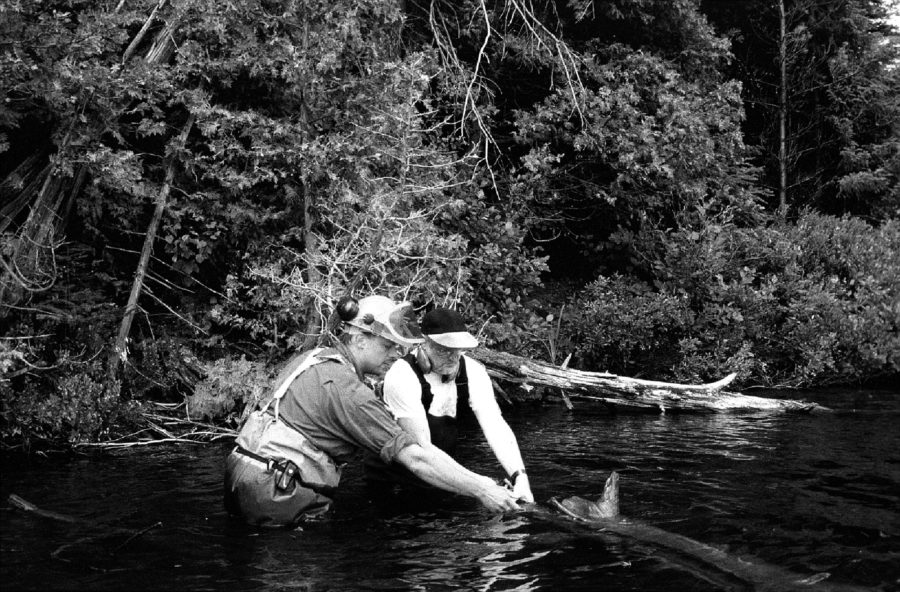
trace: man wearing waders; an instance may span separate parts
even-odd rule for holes
[[[484,366],[464,353],[480,344],[468,331],[462,316],[450,309],[436,308],[423,317],[421,327],[425,340],[419,347],[395,363],[385,375],[382,397],[403,429],[421,445],[433,444],[451,455],[455,454],[457,441],[469,435],[457,425],[464,414],[473,414],[494,454],[508,476],[514,495],[525,502],[534,502],[529,481],[515,436],[503,417],[496,401],[491,381]],[[372,456],[366,459],[366,477],[370,490],[374,492],[392,487],[392,481],[404,485],[415,485],[406,472],[383,464]]]
[[[252,413],[240,432],[235,447],[226,460],[225,489],[226,509],[250,524],[264,526],[292,526],[328,511],[340,479],[342,466],[360,449],[379,456],[386,463],[396,462],[427,483],[444,490],[476,498],[490,511],[501,512],[517,509],[517,497],[491,479],[466,470],[440,449],[427,443],[419,444],[397,424],[387,409],[363,380],[366,375],[380,377],[402,354],[400,350],[423,341],[408,303],[397,303],[383,296],[370,296],[358,301],[349,297],[341,300],[337,311],[344,329],[331,347],[315,349],[297,355],[280,375],[273,397],[261,409]]]

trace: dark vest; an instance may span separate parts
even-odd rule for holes
[[[455,417],[445,416],[435,416],[428,412],[433,400],[433,393],[424,373],[417,362],[414,354],[410,353],[402,358],[412,368],[420,383],[422,393],[422,403],[425,410],[430,432],[432,444],[436,446],[453,457],[459,437],[458,423],[462,413],[471,413],[469,402],[469,392],[465,360],[464,356],[460,358],[459,370],[455,379],[457,394],[456,412]]]
[[[436,417],[427,412],[433,399],[431,388],[417,362],[414,355],[410,354],[402,358],[412,368],[418,379],[421,387],[422,403],[425,409],[431,437],[432,444],[438,447],[451,456],[455,453],[458,436],[458,420],[468,414],[474,416],[469,405],[469,391],[464,358],[460,360],[460,368],[455,380],[457,388],[457,402],[456,417]],[[381,499],[384,495],[393,491],[393,486],[397,485],[420,494],[439,491],[418,478],[399,463],[385,464],[376,454],[365,452],[363,462],[365,470],[364,477],[373,499]],[[378,396],[383,399],[383,394],[379,388]]]

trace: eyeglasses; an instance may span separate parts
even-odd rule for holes
[[[449,348],[440,345],[432,341],[427,342],[428,353],[432,356],[446,360],[454,360],[463,354],[464,350],[455,348]]]

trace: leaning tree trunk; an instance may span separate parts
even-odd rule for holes
[[[562,368],[514,355],[478,347],[471,355],[483,363],[493,378],[514,383],[553,387],[560,389],[569,396],[600,401],[616,407],[663,412],[669,411],[712,412],[751,410],[782,412],[787,411],[799,411],[806,412],[827,409],[814,403],[804,401],[775,399],[745,395],[722,390],[737,376],[732,374],[715,383],[691,385],[669,383],[625,377],[604,373]]]
[[[153,216],[149,225],[140,257],[132,288],[110,359],[109,368],[109,376],[115,379],[120,361],[125,361],[127,354],[126,343],[139,298],[142,291],[147,268],[160,221],[167,205],[168,197],[174,177],[176,163],[173,155],[168,163],[164,182],[157,197]],[[174,33],[178,24],[178,19],[172,19],[165,22],[162,28],[156,33],[144,58],[147,64],[165,63],[173,54],[175,48]],[[144,40],[147,34],[160,17],[159,13],[167,4],[169,0],[159,0],[123,55],[122,62],[126,62],[133,56]],[[177,148],[182,148],[185,144],[195,118],[194,114],[190,114],[177,139]],[[118,12],[121,4],[116,8]]]
[[[127,303],[114,348],[110,358],[109,371],[110,378],[115,378],[118,369],[119,361],[125,362],[127,356],[126,342],[130,331],[133,318],[137,308],[137,303],[143,288],[144,280],[158,227],[167,203],[168,197],[174,177],[177,159],[173,156],[168,163],[164,182],[157,196],[155,210],[148,227],[129,298]],[[185,145],[186,140],[194,121],[194,115],[190,114],[176,141],[179,149]]]

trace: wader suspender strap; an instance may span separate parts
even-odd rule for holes
[[[410,356],[404,360],[410,364],[419,381],[422,393],[421,397],[431,437],[431,443],[451,456],[455,455],[459,438],[458,419],[467,413],[471,414],[468,385],[465,362],[465,358],[460,358],[460,366],[454,381],[457,395],[455,412],[454,416],[445,415],[437,416],[431,414],[430,409],[434,396],[430,385],[414,357]]]
[[[278,420],[279,414],[279,405],[280,401],[284,396],[295,379],[306,370],[312,366],[323,361],[315,356],[324,349],[318,348],[311,352],[307,358],[288,376],[275,392],[272,397],[260,411],[266,411],[274,400],[275,406],[274,415],[276,420]]]
[[[416,375],[421,387],[422,401],[424,407],[427,415],[433,399],[433,395],[430,385],[427,381],[423,372],[418,363],[415,354],[411,353],[401,358],[408,363]],[[469,393],[465,357],[460,357],[460,366],[457,374],[455,378],[455,382],[457,389],[457,410],[456,417],[459,418],[461,402],[463,409],[468,408],[469,398]]]
[[[469,386],[467,376],[467,370],[465,358],[462,355],[459,362],[460,366],[455,380],[457,388],[457,392],[458,402],[463,400],[466,404],[466,408],[469,408]],[[456,411],[459,415],[459,410]]]

